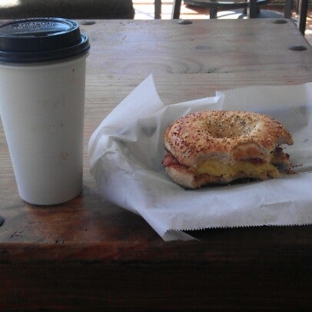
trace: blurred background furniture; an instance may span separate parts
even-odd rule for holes
[[[155,19],[160,19],[161,17],[161,6],[162,4],[161,0],[154,0],[155,10]]]
[[[173,0],[172,18],[177,20],[180,16],[182,1],[183,1],[186,6],[195,7],[204,9],[209,8],[209,15],[211,19],[217,18],[218,10],[233,10],[243,8],[247,14],[247,16],[251,18],[255,18],[259,16],[260,6],[268,4],[271,0],[184,0]],[[302,34],[305,34],[306,25],[307,21],[307,17],[309,4],[309,0],[284,0],[284,11],[281,17],[288,18],[292,18],[292,10],[295,9],[298,16],[296,22],[298,28]]]
[[[217,18],[217,13],[220,9],[224,10],[237,9],[244,8],[246,11],[249,17],[253,18],[256,17],[259,11],[259,6],[266,4],[270,1],[268,0],[249,0],[251,1],[243,0],[184,0],[184,4],[197,7],[204,8],[209,8],[210,12],[210,19],[214,19]],[[182,0],[175,0],[173,10],[173,19],[179,18],[182,2]]]
[[[135,14],[132,0],[0,0],[0,19],[14,19],[34,17],[60,17],[74,19],[133,19]]]

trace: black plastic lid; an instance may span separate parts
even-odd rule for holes
[[[0,25],[0,62],[5,63],[37,63],[61,60],[79,55],[87,52],[90,47],[89,41],[87,36],[81,33],[78,25],[75,21],[59,18],[27,18],[8,22]]]

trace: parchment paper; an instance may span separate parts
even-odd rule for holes
[[[152,76],[149,76],[106,117],[90,138],[89,145],[90,170],[96,181],[100,192],[108,201],[142,216],[165,241],[181,239],[188,240],[194,238],[183,231],[190,230],[225,227],[301,225],[312,223],[312,146],[311,142],[312,130],[312,83],[293,86],[256,86],[219,92],[215,96],[166,106],[158,96]],[[282,122],[292,134],[295,144],[290,147],[285,146],[284,150],[291,155],[291,160],[297,173],[266,181],[237,184],[227,186],[207,187],[197,190],[186,190],[172,182],[165,172],[161,163],[165,153],[163,145],[163,133],[168,125],[179,117],[193,111],[198,111],[204,109],[243,109],[268,114]]]

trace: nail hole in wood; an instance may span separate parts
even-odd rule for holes
[[[188,20],[187,20],[181,19],[183,20],[179,20],[178,23],[178,24],[183,25],[187,25],[192,24],[192,21]]]
[[[287,20],[283,19],[277,19],[275,20],[271,23],[278,24],[284,24],[288,23]]]
[[[288,47],[289,50],[296,51],[303,51],[307,50],[307,47],[302,45],[292,45]]]
[[[93,25],[97,22],[93,21],[82,21],[81,24],[86,26]]]

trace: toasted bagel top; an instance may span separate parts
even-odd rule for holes
[[[182,164],[189,166],[195,166],[204,161],[210,159],[217,159],[226,163],[230,163],[235,161],[254,158],[266,161],[270,161],[272,154],[276,147],[282,144],[293,144],[292,137],[283,124],[269,116],[257,113],[244,111],[240,111],[214,110],[215,111],[203,111],[189,114],[180,118],[171,124],[167,129],[164,135],[164,144],[166,149]]]

